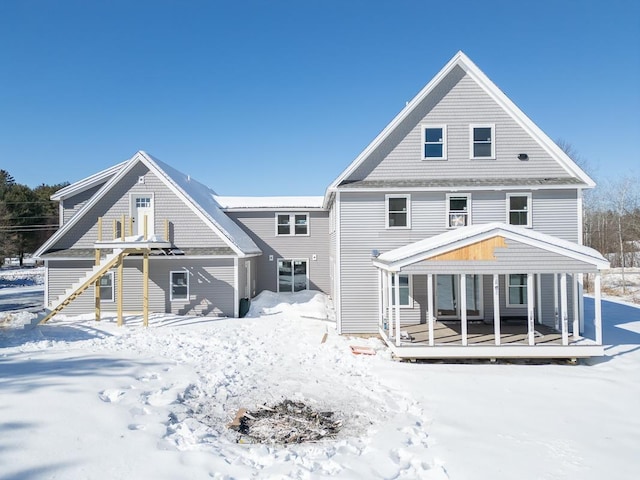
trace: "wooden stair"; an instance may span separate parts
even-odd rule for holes
[[[103,258],[99,264],[95,266],[69,288],[53,302],[51,309],[45,312],[42,317],[38,319],[38,326],[45,323],[71,303],[88,288],[92,285],[106,272],[115,265],[122,261],[124,257],[128,255],[128,251],[121,249],[115,249],[112,253]]]

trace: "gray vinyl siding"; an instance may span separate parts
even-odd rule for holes
[[[63,224],[68,222],[89,200],[104,184],[100,184],[63,200]]]
[[[260,292],[264,290],[277,291],[277,263],[278,258],[295,259],[308,259],[309,289],[330,293],[329,242],[329,216],[328,211],[296,212],[309,214],[309,235],[276,236],[276,211],[252,211],[250,212],[229,212],[228,214],[252,239],[263,253],[257,260],[256,292]],[[289,213],[286,209],[277,213]],[[312,259],[316,254],[316,260]]]
[[[568,173],[508,114],[470,77],[457,66],[408,118],[404,120],[367,160],[350,176],[349,180],[374,180],[432,178],[468,178],[471,173],[476,178],[523,178],[570,177]],[[470,124],[488,124],[495,124],[496,159],[470,160]],[[422,160],[422,149],[421,124],[447,125],[447,160]],[[517,158],[519,153],[527,153],[529,161],[522,161]]]
[[[128,230],[128,219],[131,215],[131,194],[138,195],[153,194],[154,216],[154,232],[164,237],[164,222],[167,218],[170,223],[170,240],[178,247],[227,247],[226,243],[215,233],[172,191],[143,164],[139,163],[123,178],[95,205],[79,221],[74,228],[53,245],[52,249],[83,248],[92,248],[97,238],[97,218],[103,216],[103,240],[113,238],[112,222],[121,220],[123,214],[126,218],[125,224]],[[139,183],[138,178],[144,176],[144,183]]]
[[[385,252],[447,231],[446,224],[446,194],[442,192],[411,192],[411,229],[385,229],[385,194],[370,192],[342,192],[340,225],[341,239],[341,306],[342,332],[347,333],[364,333],[376,331],[378,315],[378,280],[377,273],[371,262],[371,253],[373,249]],[[472,265],[465,269],[466,273],[524,273],[528,271],[549,272],[588,272],[593,270],[592,266],[557,254],[533,248],[527,245],[510,242],[509,247],[500,252],[498,261]],[[534,191],[532,197],[534,226],[541,232],[575,241],[577,237],[577,225],[575,215],[577,205],[576,192],[554,191]],[[472,192],[472,223],[501,222],[506,221],[506,192]],[[401,316],[405,323],[425,320],[426,296],[414,282],[414,307],[402,309]],[[445,262],[439,261],[429,265],[431,273],[457,273],[466,262]],[[412,266],[405,268],[407,272],[420,273],[420,267]],[[558,216],[565,219],[565,225],[555,220]],[[552,204],[558,205],[558,211],[551,208]],[[573,217],[564,210],[573,212]]]
[[[223,259],[151,258],[149,268],[149,312],[187,315],[234,316],[234,270],[233,259]],[[94,266],[91,260],[64,261],[49,261],[48,277],[49,301],[53,301]],[[142,258],[128,257],[124,261],[123,312],[139,314],[143,310],[142,299]],[[189,301],[170,301],[170,271],[189,270]],[[90,287],[61,312],[65,315],[76,315],[94,312],[94,288]],[[100,310],[110,313],[117,312],[117,269],[114,268],[114,301],[102,301]]]

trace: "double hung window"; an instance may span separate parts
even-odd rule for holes
[[[515,307],[526,306],[527,304],[527,274],[509,274],[507,277],[507,306]]]
[[[408,307],[412,306],[412,302],[411,287],[412,287],[411,276],[406,274],[397,274],[399,289],[399,307]],[[392,291],[392,306],[396,306],[396,296],[395,281],[396,275],[392,275],[391,287]]]
[[[170,272],[170,301],[183,300],[188,300],[189,296],[189,275],[187,271],[184,270],[180,271],[174,271]]]
[[[411,228],[410,198],[410,195],[386,195],[386,228]]]
[[[309,235],[309,215],[306,213],[295,214],[291,213],[278,213],[276,216],[276,232],[278,236],[297,235]]]
[[[495,125],[491,124],[486,124],[484,125],[470,125],[470,150],[472,159],[495,159]]]
[[[446,198],[447,214],[447,228],[455,228],[470,225],[471,223],[470,210],[471,199],[470,194],[447,194]]]
[[[527,193],[519,194],[507,194],[506,198],[507,202],[507,220],[508,224],[528,227],[532,227],[531,216],[531,194]]]
[[[446,126],[442,125],[422,125],[423,160],[446,160],[447,156],[447,133]]]

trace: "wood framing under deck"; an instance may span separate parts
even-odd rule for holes
[[[562,333],[544,325],[536,325],[534,337],[535,345],[529,345],[528,325],[502,322],[499,331],[500,340],[496,342],[494,326],[479,322],[468,323],[466,332],[467,340],[463,345],[462,325],[455,321],[437,321],[433,328],[433,344],[429,346],[429,324],[420,324],[403,326],[401,332],[407,338],[400,338],[399,342],[384,329],[380,329],[379,333],[396,357],[403,359],[431,359],[464,358],[470,359],[493,358],[584,358],[604,355],[604,346],[585,338],[578,338],[563,346]]]

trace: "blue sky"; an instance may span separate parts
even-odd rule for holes
[[[322,195],[328,185],[458,50],[463,50],[550,138],[567,140],[587,162],[595,179],[638,173],[640,161],[640,4],[637,0],[581,1],[540,0],[527,2],[506,1],[358,0],[261,1],[1,0],[0,9],[0,167],[9,171],[17,181],[31,186],[77,180],[132,156],[138,149],[146,151],[207,184],[222,195]]]

